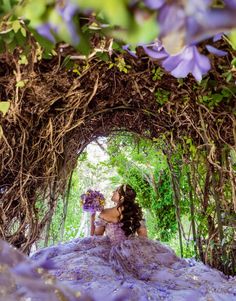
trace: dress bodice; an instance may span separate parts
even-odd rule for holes
[[[120,243],[120,242],[125,240],[129,238],[125,235],[125,234],[122,228],[121,228],[123,224],[121,223],[115,223],[106,221],[103,219],[99,217],[97,217],[95,221],[95,226],[101,226],[105,227],[105,233],[109,238],[112,244],[114,245]]]

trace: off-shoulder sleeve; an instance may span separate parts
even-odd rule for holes
[[[97,216],[94,223],[95,225],[95,227],[105,227],[107,223],[107,222],[98,216],[98,218]]]
[[[140,228],[146,228],[146,220],[144,219],[143,218],[140,222]]]

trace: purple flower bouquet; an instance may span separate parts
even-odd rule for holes
[[[94,190],[88,189],[88,191],[84,194],[81,195],[81,201],[84,212],[85,211],[89,212],[94,213],[97,211],[101,211],[104,209],[105,199],[103,194],[98,191]]]

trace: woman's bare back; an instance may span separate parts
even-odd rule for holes
[[[118,223],[122,218],[122,208],[114,207],[113,208],[109,208],[105,209],[100,213],[99,217],[109,222],[116,223]]]

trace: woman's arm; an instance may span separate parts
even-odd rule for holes
[[[141,226],[137,231],[138,236],[144,237],[148,237],[147,232],[147,231],[146,227]]]
[[[105,231],[105,224],[102,220],[98,218],[99,219],[95,221],[95,213],[91,215],[91,225],[90,234],[91,236],[96,235],[103,235]]]
[[[103,226],[97,226],[99,227],[95,227],[94,234],[92,235],[103,235],[105,231],[105,227]]]
[[[94,221],[95,223],[95,217],[96,213],[92,213],[90,217],[90,235],[93,236],[95,231],[95,226]]]
[[[138,236],[144,237],[148,237],[146,225],[146,223],[145,219],[142,219],[140,222],[140,226],[138,230],[137,231]]]

